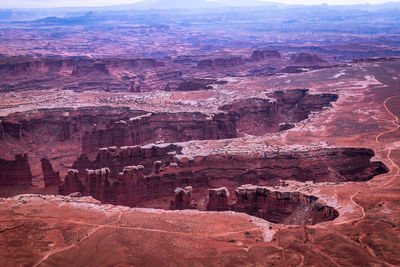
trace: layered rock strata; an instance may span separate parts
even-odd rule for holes
[[[275,50],[254,50],[250,58],[250,61],[261,61],[270,58],[276,58],[280,59],[281,57],[281,55],[279,51]]]
[[[192,204],[192,194],[193,188],[192,186],[188,186],[184,188],[179,187],[175,189],[174,194],[174,200],[171,200],[170,207],[171,210],[176,210],[193,209],[194,207]]]
[[[48,159],[46,158],[42,158],[41,161],[42,169],[44,178],[44,182],[46,187],[59,185],[61,180],[60,181],[60,176],[59,172],[55,172],[53,169],[52,165]]]
[[[243,212],[266,220],[275,223],[306,225],[313,225],[321,222],[333,220],[339,216],[338,211],[328,205],[321,200],[314,196],[306,195],[298,192],[284,191],[277,191],[270,187],[249,185],[244,185],[235,189],[235,193],[237,201],[229,208],[232,210],[238,212]]]
[[[207,206],[206,210],[210,211],[224,211],[229,210],[228,204],[229,192],[227,188],[226,187],[222,187],[220,188],[214,189],[210,189],[209,192],[209,198]]]
[[[213,115],[196,112],[164,113],[151,113],[139,110],[131,110],[127,108],[113,108],[109,107],[42,110],[11,114],[1,119],[0,126],[0,142],[9,148],[2,151],[9,151],[16,147],[25,147],[29,149],[36,149],[40,147],[45,151],[51,148],[54,153],[66,146],[72,149],[68,151],[78,157],[80,152],[85,154],[96,153],[100,148],[114,146],[120,147],[125,146],[142,145],[159,141],[168,142],[183,142],[193,140],[211,140],[235,138],[248,134],[259,135],[280,131],[279,123],[294,123],[307,118],[310,112],[320,110],[324,107],[330,106],[331,102],[336,100],[337,96],[333,94],[326,94],[310,95],[307,90],[291,90],[286,92],[280,91],[270,95],[269,98],[252,98],[234,101],[229,104],[221,106]],[[40,159],[50,155],[39,154]],[[10,155],[4,155],[0,153],[1,158]]]
[[[0,186],[22,186],[31,185],[32,181],[32,176],[30,167],[27,154],[18,154],[15,156],[15,160],[10,160],[0,159]]]
[[[333,182],[366,181],[379,174],[386,173],[388,170],[382,162],[371,162],[370,160],[374,155],[373,150],[360,148],[320,148],[316,149],[306,148],[294,151],[268,151],[252,155],[216,155],[198,156],[191,158],[181,154],[182,147],[170,144],[143,147],[137,146],[118,149],[114,147],[100,150],[96,159],[92,162],[83,154],[73,165],[79,172],[78,179],[83,186],[81,192],[95,197],[103,202],[130,206],[134,206],[141,202],[171,196],[177,187],[191,186],[195,188],[217,188],[223,186],[233,189],[244,184],[267,185],[278,185],[280,180],[288,180],[322,182]],[[64,194],[72,193],[71,188],[77,189],[79,185],[76,179],[67,178],[59,191]],[[91,182],[94,178],[85,170],[99,170],[103,168],[109,169],[99,178],[100,171],[95,172],[96,182]]]

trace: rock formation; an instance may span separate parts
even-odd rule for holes
[[[60,193],[67,194],[74,192],[78,187],[78,180],[85,186],[79,192],[93,196],[103,202],[130,206],[134,206],[141,202],[171,196],[177,187],[191,186],[195,188],[217,188],[224,185],[231,189],[244,184],[259,184],[278,185],[281,180],[288,180],[322,182],[333,182],[366,181],[377,175],[389,171],[382,162],[370,162],[375,153],[371,149],[355,148],[305,148],[293,151],[267,151],[254,155],[219,155],[197,156],[191,159],[181,154],[182,147],[171,144],[162,144],[142,147],[138,146],[129,147],[101,149],[98,154],[96,160],[91,161],[83,154],[72,166],[79,170],[80,175],[76,175],[77,179],[66,178]],[[211,191],[210,199],[216,199],[217,204],[213,206],[213,200],[210,207],[218,207],[219,195]],[[99,170],[89,172],[85,169]]]
[[[100,63],[96,63],[90,66],[79,66],[75,67],[72,71],[72,75],[74,76],[91,75],[108,75],[109,73],[109,71],[105,65],[106,64]]]
[[[279,91],[266,98],[253,98],[237,100],[220,107],[216,113],[211,115],[195,112],[165,113],[150,113],[140,110],[131,110],[127,108],[114,108],[108,107],[42,110],[11,114],[1,119],[0,129],[2,133],[0,137],[7,141],[2,143],[11,147],[22,146],[32,150],[39,145],[45,150],[52,149],[53,153],[67,144],[73,157],[78,157],[81,152],[85,154],[96,153],[100,148],[115,146],[119,147],[141,145],[163,141],[168,143],[195,140],[213,140],[235,138],[246,134],[261,135],[272,132],[279,132],[279,123],[294,123],[307,118],[310,112],[320,110],[324,107],[331,106],[330,102],[335,101],[338,97],[333,94],[322,94],[312,95],[306,90],[289,90],[287,91]],[[40,154],[40,158],[49,156],[45,154]],[[0,150],[0,157],[10,156],[3,155]]]
[[[215,79],[192,79],[194,80],[185,81],[181,82],[178,86],[177,90],[180,91],[191,91],[206,90],[213,89],[212,84],[225,84],[228,82],[224,81],[219,81]]]
[[[271,222],[276,223],[307,225],[313,225],[320,222],[332,220],[339,216],[339,213],[333,208],[327,205],[316,197],[302,194],[298,192],[284,191],[276,191],[269,187],[249,185],[244,185],[237,188],[235,191],[237,202],[230,207],[234,211],[247,213],[247,214],[259,217]]]
[[[42,158],[41,161],[42,169],[44,178],[44,182],[46,187],[52,186],[59,185],[61,180],[60,181],[60,176],[59,172],[55,172],[50,162],[47,158]]]
[[[192,192],[193,188],[192,186],[188,186],[184,188],[177,187],[174,192],[175,193],[174,198],[174,200],[171,200],[170,207],[171,210],[176,210],[193,209],[194,207],[191,202],[192,202]]]
[[[78,177],[79,171],[75,169],[69,169],[68,172],[67,176],[66,176],[64,181],[60,186],[59,190],[60,194],[67,195],[77,192],[84,192],[84,186],[82,182]]]
[[[279,126],[279,131],[283,131],[291,129],[295,127],[295,125],[291,123],[280,123]]]
[[[250,58],[251,61],[261,61],[270,58],[281,58],[281,54],[278,51],[274,50],[254,50]]]
[[[24,58],[10,58],[9,62],[0,63],[0,78],[8,75],[14,76],[32,74],[59,73],[71,73],[74,75],[92,74],[94,72],[106,74],[109,74],[109,68],[115,69],[118,68],[129,70],[129,69],[148,68],[154,68],[164,66],[164,63],[158,61],[150,58],[122,59],[118,58],[104,59],[80,58],[63,58],[59,59],[49,58],[39,58],[35,59],[26,57]]]
[[[109,187],[111,186],[110,175],[110,170],[107,168],[100,168],[102,169],[92,170],[86,169],[85,172],[85,194],[92,196],[97,199],[103,199],[104,189]]]
[[[298,55],[293,55],[291,59],[295,64],[315,65],[320,63],[324,63],[328,62],[326,61],[318,56],[319,55],[305,53],[301,53]]]
[[[31,185],[32,181],[32,176],[30,167],[27,154],[18,154],[15,156],[15,160],[10,160],[0,159],[0,186],[18,186],[23,185],[21,186]]]
[[[242,57],[232,57],[230,58],[221,58],[211,59],[201,60],[197,65],[199,69],[218,69],[218,68],[222,69],[235,67],[243,65],[245,63]]]
[[[210,211],[225,211],[229,209],[228,204],[229,192],[227,188],[225,187],[220,187],[222,188],[213,189],[209,189],[209,199],[206,210]]]

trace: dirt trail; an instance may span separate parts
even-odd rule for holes
[[[77,244],[87,239],[99,230],[104,228],[123,229],[127,229],[137,231],[157,232],[161,233],[170,234],[183,235],[193,237],[197,237],[193,233],[177,232],[158,229],[153,229],[138,227],[134,227],[119,225],[118,224],[122,217],[123,213],[121,212],[116,220],[114,220],[106,224],[101,225],[82,222],[71,220],[66,220],[55,218],[41,217],[31,218],[18,218],[18,220],[52,220],[65,222],[80,225],[91,226],[95,226],[95,228],[90,229],[86,236],[77,242],[69,246],[68,246],[52,250],[48,252],[33,266],[36,267],[52,256],[56,254],[70,249],[77,246]],[[232,232],[225,232],[221,233],[209,234],[205,233],[204,235],[210,237],[222,237],[235,234],[248,233],[246,232],[260,231],[259,226],[254,228]],[[198,238],[203,236],[201,234]],[[111,225],[116,223],[117,225]]]
[[[393,149],[386,144],[380,141],[379,138],[386,134],[397,131],[400,127],[399,120],[399,118],[391,112],[387,106],[387,102],[395,98],[399,98],[400,96],[400,95],[396,95],[388,98],[383,102],[384,107],[389,114],[395,119],[391,121],[392,124],[396,126],[396,127],[390,130],[384,132],[376,136],[376,142],[386,147],[388,147],[388,151],[387,158],[394,167],[393,170],[396,169],[396,171],[392,178],[380,187],[388,186],[387,185],[389,184],[399,175],[400,171],[400,169],[398,165],[392,160],[390,156]]]
[[[118,217],[118,219],[110,222],[106,224],[97,226],[97,227],[92,229],[87,233],[85,237],[78,241],[78,242],[66,247],[63,247],[58,249],[52,250],[46,253],[42,259],[34,265],[34,267],[38,266],[43,262],[53,255],[54,255],[60,252],[65,251],[77,246],[77,244],[83,241],[88,238],[100,229],[103,228],[104,228],[113,223],[118,223],[118,222],[121,218],[123,213],[121,212]]]
[[[400,95],[395,95],[397,96],[392,96],[386,99],[383,103],[383,105],[387,112],[395,119],[390,122],[396,126],[396,127],[390,130],[385,131],[377,135],[375,139],[380,144],[386,147],[388,147],[388,151],[387,158],[393,166],[393,170],[396,170],[395,174],[393,174],[392,178],[384,184],[379,187],[384,187],[391,183],[399,174],[400,172],[400,168],[390,157],[392,150],[387,144],[383,143],[379,140],[379,138],[386,134],[397,131],[400,127],[399,123],[399,118],[392,113],[387,106],[388,101],[389,101],[395,98],[400,98]],[[354,201],[354,197],[361,192],[359,191],[355,193],[350,197],[351,202],[358,207],[359,207],[362,212],[362,216],[358,218],[344,221],[343,222],[335,223],[335,225],[339,225],[348,223],[360,220],[364,218],[365,216],[365,212],[364,208]]]

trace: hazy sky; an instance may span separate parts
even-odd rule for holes
[[[102,6],[122,4],[127,4],[141,1],[139,0],[0,0],[0,8],[29,8],[36,7],[40,8],[47,7],[65,7],[78,6]],[[266,2],[276,2],[290,4],[321,4],[323,3],[340,5],[345,4],[374,3],[373,4],[379,3],[383,3],[391,0],[270,0]],[[393,0],[390,2],[400,2],[400,0]]]

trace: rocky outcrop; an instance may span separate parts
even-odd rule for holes
[[[280,123],[279,126],[279,131],[282,132],[280,131],[285,131],[291,129],[295,127],[295,125],[291,123]]]
[[[32,176],[30,167],[27,154],[18,154],[15,156],[15,160],[10,160],[0,159],[0,186],[22,186],[31,185],[32,181]]]
[[[278,115],[278,102],[272,99],[254,98],[249,99],[243,99],[235,101],[230,104],[222,106],[218,109],[226,111],[230,121],[234,121],[236,126],[236,130],[239,136],[246,134],[258,135],[262,135],[269,132],[273,132],[277,131],[278,122],[280,118]]]
[[[84,192],[85,188],[83,183],[81,179],[79,179],[78,174],[79,176],[79,171],[75,169],[72,169],[68,170],[67,175],[65,178],[64,182],[60,185],[59,189],[59,193],[64,195],[68,195],[72,193],[80,192]]]
[[[291,59],[295,64],[306,65],[316,65],[320,63],[326,63],[327,61],[319,57],[318,55],[305,53],[301,53],[298,55],[293,55]]]
[[[97,199],[104,199],[103,195],[105,191],[105,189],[110,187],[112,182],[111,183],[110,176],[110,170],[107,168],[100,168],[102,169],[92,170],[86,169],[85,172],[85,194],[88,195],[92,196]]]
[[[353,57],[352,62],[356,63],[369,62],[367,63],[376,62],[385,62],[396,61],[400,60],[400,57],[369,57],[365,58],[354,58]]]
[[[174,198],[174,200],[171,200],[170,207],[171,210],[176,210],[193,209],[194,207],[192,204],[192,192],[193,188],[192,186],[188,186],[184,188],[177,187],[174,192],[175,193]]]
[[[138,85],[136,86],[134,81],[133,80],[130,84],[129,89],[130,92],[139,93],[141,92],[141,88],[140,85]]]
[[[8,135],[15,139],[19,140],[21,138],[22,130],[22,126],[20,122],[16,121],[11,121],[13,120],[8,121],[7,119],[0,121],[1,127],[0,125],[1,129],[2,135],[1,139],[5,139],[5,136]]]
[[[213,84],[225,84],[228,82],[224,81],[220,81],[213,79],[194,79],[192,80],[181,82],[178,86],[177,90],[180,91],[191,91],[206,90],[213,89]]]
[[[60,176],[59,172],[55,172],[50,162],[47,158],[42,158],[41,160],[41,164],[44,178],[44,182],[46,187],[54,186],[58,186],[60,183]]]
[[[84,133],[82,139],[82,153],[96,152],[100,147],[140,145],[159,141],[170,142],[182,142],[192,140],[212,140],[233,138],[249,134],[260,136],[267,133],[280,131],[279,123],[293,123],[306,119],[311,112],[320,110],[331,105],[330,103],[337,100],[337,95],[329,94],[310,95],[307,90],[291,90],[287,91],[279,91],[273,94],[270,99],[266,98],[253,98],[238,100],[219,108],[222,112],[210,116],[200,113],[150,113],[131,118],[127,120],[114,121],[102,128],[96,126],[89,132]]]
[[[209,198],[207,206],[207,211],[225,211],[229,209],[228,204],[229,192],[227,188],[225,187],[220,187],[222,188],[213,189],[209,189]]]
[[[91,162],[85,154],[81,155],[73,164],[73,168],[77,169],[80,173],[80,178],[84,178],[83,173],[84,175],[86,169],[100,169],[106,167],[110,169],[110,174],[111,178],[115,179],[119,176],[118,180],[123,181],[133,180],[126,177],[131,177],[136,170],[134,166],[136,166],[138,174],[138,177],[142,177],[144,171],[146,175],[153,173],[158,174],[160,171],[163,163],[172,162],[174,156],[181,151],[182,148],[172,144],[159,144],[161,145],[137,146],[125,146],[120,148],[114,147],[104,148],[100,149],[95,160]],[[142,167],[138,167],[138,165],[142,165]],[[121,176],[121,171],[123,172]]]
[[[85,173],[85,169],[109,169],[99,178],[100,171],[92,173],[95,178],[88,178],[87,174],[79,175],[79,179],[85,186],[81,192],[95,197],[103,202],[130,206],[134,206],[141,202],[171,196],[177,187],[191,186],[195,188],[218,188],[222,186],[232,189],[244,184],[279,185],[281,180],[324,182],[366,181],[377,175],[389,171],[382,162],[371,162],[370,160],[374,155],[373,150],[358,148],[308,148],[292,151],[267,151],[254,155],[219,155],[197,156],[190,159],[181,154],[181,147],[169,144],[162,145],[125,147],[121,149],[111,148],[100,150],[95,161],[90,161],[84,154],[72,165],[81,173]],[[210,208],[216,209],[220,204],[218,194],[210,195],[210,199],[215,199],[215,206],[211,200]],[[66,179],[64,188],[76,188],[76,180],[72,180],[73,186],[67,185],[70,180]],[[62,194],[68,194],[72,192],[63,190]],[[90,185],[89,181],[96,181]]]
[[[125,121],[112,122],[104,128],[94,127],[92,131],[84,133],[82,139],[82,152],[87,153],[94,152],[103,147],[118,146],[116,147],[126,146],[139,145],[161,141],[166,142],[181,142],[193,140],[224,139],[237,137],[235,122],[228,116],[222,113],[211,117],[201,113],[183,113],[149,113],[144,115],[133,117]]]
[[[261,61],[270,58],[276,58],[280,59],[281,58],[281,54],[276,50],[254,50],[250,58],[250,61]]]
[[[201,60],[197,65],[199,69],[222,69],[231,68],[243,65],[245,63],[242,57],[232,57],[230,58],[221,58],[211,59]]]
[[[299,122],[307,118],[311,112],[318,111],[322,110],[325,107],[330,107],[332,102],[337,101],[339,95],[326,93],[320,94],[309,94],[309,91],[306,89],[295,89],[297,90],[276,91],[270,95],[279,103],[279,114],[284,118],[279,121],[287,123],[292,123]]]
[[[7,76],[30,75],[40,75],[54,73],[81,75],[96,73],[108,74],[110,69],[121,69],[128,70],[144,68],[155,68],[164,66],[165,64],[154,59],[150,58],[135,58],[131,59],[113,58],[104,59],[80,58],[63,58],[59,59],[53,58],[40,58],[36,59],[27,57],[25,58],[11,58],[8,60],[3,60],[4,63],[0,64],[0,78]]]
[[[339,213],[333,208],[327,205],[316,197],[302,194],[298,192],[284,191],[276,191],[269,187],[249,185],[243,185],[235,190],[236,199],[237,199],[236,203],[231,206],[231,210],[238,212],[243,212],[256,217],[262,218],[270,222],[277,223],[304,225],[313,225],[320,222],[333,220],[339,216]]]
[[[74,76],[91,75],[107,75],[109,74],[109,70],[107,68],[105,64],[101,63],[96,63],[90,66],[79,66],[75,67],[72,71],[72,75]]]
[[[75,158],[82,154],[96,153],[100,148],[115,146],[119,147],[126,146],[142,145],[162,141],[168,143],[195,140],[213,140],[235,138],[246,134],[259,135],[279,131],[279,123],[294,123],[306,118],[311,111],[318,111],[325,107],[330,106],[330,102],[336,100],[338,96],[331,94],[324,94],[310,95],[307,90],[290,90],[277,92],[266,98],[253,98],[238,100],[219,108],[219,112],[211,115],[195,112],[165,113],[149,113],[139,110],[131,110],[127,108],[114,108],[108,107],[40,110],[21,113],[15,113],[1,119],[2,138],[11,146],[22,146],[28,149],[34,149],[39,146],[44,150],[52,148],[53,153],[62,145],[68,144],[71,149],[71,153],[76,153]],[[49,157],[44,154],[39,157]]]

